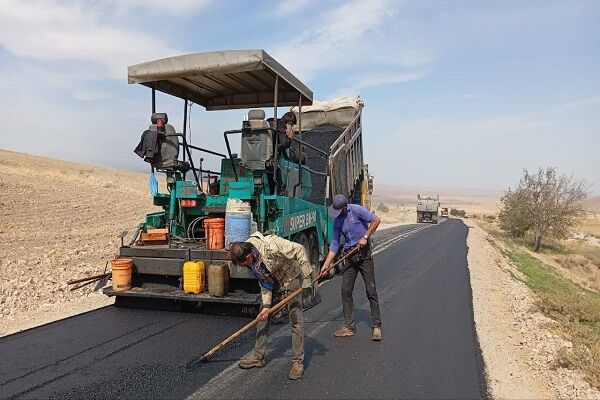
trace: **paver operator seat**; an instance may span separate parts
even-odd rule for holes
[[[272,133],[267,129],[270,127],[267,121],[265,121],[265,114],[264,110],[255,109],[248,111],[248,123],[244,125],[251,129],[243,129],[241,144],[241,159],[243,164],[248,168],[254,170],[262,170],[266,169],[266,165],[271,159],[273,155],[273,144]]]
[[[168,123],[168,117],[166,113],[153,113],[151,119],[152,124],[147,129],[152,132],[158,132],[158,141],[160,150],[157,157],[152,160],[151,165],[161,171],[175,171],[186,172],[190,170],[189,163],[178,160],[179,154],[179,136],[176,136],[176,132],[173,126]]]

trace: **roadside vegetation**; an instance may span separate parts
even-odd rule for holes
[[[558,268],[557,272],[578,284],[593,291],[600,292],[600,246],[594,246],[580,240],[563,240],[551,239],[542,244],[538,252],[534,252],[533,238],[530,233],[521,238],[516,238],[506,232],[501,230],[497,221],[491,216],[484,216],[477,220],[481,226],[495,239],[519,247],[522,251],[538,257],[542,262]]]
[[[460,209],[456,209],[452,208],[450,211],[450,215],[459,217],[466,218],[467,216],[465,210]]]
[[[534,252],[539,251],[544,240],[551,239],[563,239],[567,238],[572,229],[585,214],[584,203],[589,195],[584,181],[576,180],[572,176],[558,175],[555,168],[548,167],[544,169],[540,168],[536,173],[530,173],[525,169],[520,181],[515,189],[509,189],[501,199],[502,207],[499,215],[500,227],[516,238],[523,238],[529,235],[532,237]]]
[[[388,213],[389,211],[389,207],[383,203],[380,203],[377,207],[377,211],[379,212]]]
[[[489,232],[504,255],[512,261],[523,275],[523,280],[536,296],[536,305],[542,313],[556,321],[556,325],[549,327],[565,339],[571,342],[572,346],[560,348],[558,360],[559,366],[578,369],[583,373],[587,381],[596,388],[600,388],[600,294],[597,290],[590,290],[583,287],[566,278],[551,266],[543,262],[531,252],[531,246],[529,241],[529,246],[523,241],[515,241],[488,222],[481,221],[481,226]],[[583,265],[587,268],[595,268],[596,278],[598,274],[599,266],[561,246],[556,244],[545,247],[543,251],[547,253],[578,260],[578,266],[570,266],[574,268]]]
[[[536,305],[541,312],[556,322],[549,327],[572,345],[559,349],[558,366],[580,370],[590,384],[596,388],[600,388],[600,246],[592,245],[583,240],[564,240],[570,237],[574,229],[583,226],[595,229],[596,215],[586,215],[583,204],[588,195],[584,183],[567,176],[558,176],[554,168],[545,168],[532,175],[526,171],[514,191],[509,189],[501,199],[502,207],[498,216],[483,216],[477,220],[479,225],[489,233],[492,241],[508,259],[514,263],[522,275],[515,278],[523,280],[536,296]]]
[[[505,252],[508,257],[516,264],[525,277],[525,281],[538,297],[537,305],[543,313],[557,322],[556,330],[566,339],[573,343],[571,348],[564,347],[559,350],[559,364],[564,367],[579,369],[584,373],[588,382],[596,388],[600,388],[600,293],[586,290],[559,275],[550,267],[529,254],[513,249]]]

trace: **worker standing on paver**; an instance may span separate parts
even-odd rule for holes
[[[342,337],[353,336],[355,331],[353,292],[355,282],[359,271],[363,279],[370,306],[372,318],[372,339],[377,342],[382,339],[380,310],[376,288],[374,266],[370,238],[379,225],[380,220],[376,215],[360,205],[348,204],[347,198],[341,194],[337,194],[334,198],[332,204],[329,208],[329,215],[334,218],[333,235],[329,248],[329,252],[320,273],[325,274],[339,249],[341,235],[345,237],[344,247],[346,251],[356,246],[359,248],[358,252],[347,259],[342,279],[342,298],[344,318],[344,325],[335,332],[335,337]]]
[[[268,318],[268,313],[272,305],[273,293],[278,292],[284,296],[301,287],[304,279],[310,277],[312,269],[306,250],[303,245],[272,235],[264,236],[259,232],[254,232],[246,242],[235,242],[230,245],[231,262],[237,265],[251,269],[261,288],[262,308],[257,318],[262,320],[257,326],[255,349],[240,359],[239,366],[245,369],[264,366],[270,322]],[[303,314],[301,296],[297,296],[289,304],[289,317],[292,333],[292,346],[293,354],[292,365],[289,375],[289,379],[300,379],[303,373],[304,343]]]

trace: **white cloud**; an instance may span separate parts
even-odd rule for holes
[[[115,0],[111,2],[113,6],[127,12],[141,9],[162,15],[168,15],[181,16],[192,13],[204,8],[210,4],[212,0],[171,0],[167,1],[163,0]]]
[[[355,96],[360,95],[362,89],[370,88],[383,85],[391,85],[413,81],[421,79],[426,75],[426,71],[405,72],[375,72],[370,74],[366,74],[353,76],[347,80],[348,86],[334,91],[327,97],[330,99],[340,96]]]
[[[600,96],[596,96],[594,97],[587,98],[576,101],[564,103],[556,108],[559,111],[569,111],[589,107],[600,106]]]
[[[373,0],[369,1],[355,0],[330,11],[325,12],[316,23],[316,27],[289,41],[274,51],[275,57],[288,65],[293,72],[306,80],[310,79],[319,71],[342,67],[346,68],[357,63],[360,59],[366,55],[369,44],[367,38],[371,34],[376,33],[381,27],[390,22],[390,18],[396,13],[393,2],[386,0]]]
[[[275,9],[275,15],[279,17],[288,16],[296,13],[308,7],[312,3],[314,3],[314,0],[286,0],[282,1],[278,1],[277,7]]]
[[[128,64],[139,62],[156,57],[168,56],[178,52],[156,33],[147,29],[130,27],[127,22],[128,13],[136,13],[143,9],[155,13],[165,13],[178,14],[194,10],[205,4],[205,0],[198,1],[186,0],[164,2],[156,0],[147,1],[131,0],[99,3],[88,1],[76,2],[72,1],[8,0],[0,9],[0,44],[16,56],[49,61],[58,61],[62,60],[88,62],[103,69],[104,78],[123,78]]]
[[[377,86],[387,84],[391,84],[407,82],[411,81],[418,80],[424,77],[426,73],[425,71],[420,71],[416,72],[396,73],[377,73],[369,75],[365,75],[354,78],[353,80],[356,81],[356,87],[361,88],[365,88]]]
[[[423,78],[435,57],[434,51],[416,40],[412,27],[401,15],[400,2],[388,0],[353,0],[314,17],[314,26],[275,49],[274,56],[287,66],[292,72],[304,80],[310,80],[319,74],[333,71],[342,76],[350,76],[346,81],[347,86],[330,93],[328,97],[343,95],[357,95],[363,89],[388,84],[396,84]]]

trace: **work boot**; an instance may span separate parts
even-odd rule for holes
[[[354,330],[349,328],[348,327],[344,325],[335,332],[335,337],[344,337],[353,336],[354,334]]]
[[[382,335],[381,328],[379,327],[374,327],[373,329],[372,340],[375,341],[381,341],[382,339]]]
[[[304,368],[302,363],[297,361],[293,361],[295,362],[292,362],[292,366],[289,375],[289,379],[292,380],[296,380],[301,378],[303,374]]]
[[[258,354],[254,351],[252,351],[241,358],[239,362],[239,367],[243,369],[248,369],[256,367],[259,368],[263,367],[265,364],[263,357]]]

